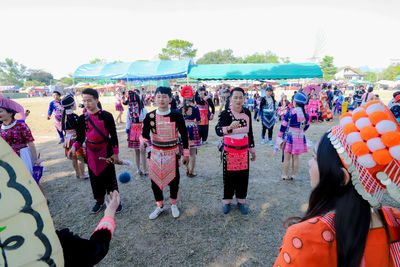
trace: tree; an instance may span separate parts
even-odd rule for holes
[[[281,63],[288,64],[286,63],[291,63],[290,58],[288,57],[281,57],[280,59]]]
[[[49,85],[53,80],[54,79],[52,74],[44,71],[42,70],[29,70],[29,74],[26,79],[28,81],[37,81],[40,83],[44,83],[45,85]]]
[[[323,79],[326,80],[330,80],[334,79],[334,75],[337,73],[337,69],[333,64],[334,57],[332,56],[325,56],[322,60],[320,66],[323,73]]]
[[[276,54],[269,50],[263,54],[257,52],[244,58],[243,63],[280,63],[279,58]]]
[[[30,81],[25,81],[24,86],[26,87],[30,87],[34,86],[32,87],[41,86],[45,86],[46,84],[37,80],[28,80]]]
[[[0,62],[0,84],[7,85],[23,86],[23,84],[27,75],[27,69],[25,65],[20,64],[12,59],[8,58],[6,58],[4,62]]]
[[[72,85],[74,82],[74,80],[72,76],[70,75],[67,77],[62,77],[60,80],[61,83],[68,85]]]
[[[191,59],[195,57],[197,52],[197,49],[193,49],[193,44],[187,41],[183,40],[176,39],[174,40],[169,40],[167,44],[166,48],[162,48],[162,53],[159,54],[159,58],[160,60],[164,60],[179,59],[177,60],[186,59]]]
[[[200,58],[197,60],[196,64],[231,64],[240,62],[243,59],[239,58],[238,58],[233,55],[233,51],[230,49],[227,49],[223,50],[218,50],[209,52],[205,54]]]
[[[366,81],[375,82],[377,81],[377,74],[374,72],[367,71],[369,72],[365,72],[366,76],[364,76],[364,80]]]
[[[391,65],[387,68],[382,71],[379,75],[380,78],[386,80],[395,80],[396,77],[400,75],[400,63],[399,63],[395,65]]]
[[[92,60],[88,63],[91,64],[104,64],[108,62],[104,59],[96,58]]]

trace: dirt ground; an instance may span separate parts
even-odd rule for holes
[[[128,184],[119,184],[121,199],[124,206],[124,211],[116,216],[117,226],[108,255],[98,266],[272,266],[278,253],[285,230],[281,222],[291,216],[300,215],[304,212],[310,191],[310,187],[307,161],[311,158],[311,153],[303,154],[300,159],[300,167],[295,181],[284,181],[280,179],[282,170],[281,153],[273,156],[273,147],[260,144],[261,122],[252,123],[256,145],[257,161],[251,163],[248,195],[249,213],[246,217],[235,208],[227,215],[222,214],[221,201],[223,191],[222,168],[216,146],[219,140],[214,131],[216,118],[210,124],[209,144],[199,149],[196,169],[198,176],[194,178],[186,177],[184,168],[181,167],[180,191],[178,205],[182,214],[178,219],[174,219],[169,210],[152,222],[147,217],[156,208],[148,176],[142,177],[136,175],[136,169],[120,166],[116,166],[117,174],[128,170],[133,177]],[[46,121],[46,115],[50,98],[18,99],[17,101],[32,112],[26,122],[32,130],[37,149],[43,159],[46,170],[41,181],[47,196],[51,202],[49,208],[57,229],[68,227],[78,235],[88,238],[101,218],[102,214],[91,215],[90,210],[94,202],[89,181],[77,180],[70,161],[65,158],[62,146],[57,144],[58,140],[53,121]],[[336,123],[313,123],[305,135],[314,145],[323,133]],[[128,151],[124,124],[117,125],[120,148],[120,158],[133,161],[133,153]],[[104,110],[111,111],[115,115],[113,98],[101,98]],[[274,141],[281,124],[277,123],[274,132]],[[385,198],[386,204],[399,206],[392,201]],[[164,192],[165,200],[169,197],[168,187]]]

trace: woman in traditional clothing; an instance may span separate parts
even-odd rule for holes
[[[135,156],[135,161],[137,169],[137,173],[140,175],[147,175],[148,173],[146,150],[144,149],[140,149],[141,136],[142,128],[142,123],[147,113],[147,111],[144,107],[139,95],[133,91],[129,91],[127,100],[123,103],[129,106],[126,119],[126,132],[128,136],[128,148],[134,150]],[[140,163],[142,163],[142,167],[141,169]]]
[[[307,96],[302,92],[298,92],[294,97],[293,103],[294,107],[287,113],[281,125],[280,131],[277,138],[277,143],[281,148],[284,152],[284,167],[282,177],[283,181],[288,179],[293,180],[297,172],[299,164],[299,156],[302,154],[307,152],[307,146],[306,139],[304,133],[309,127],[309,118],[305,111],[304,106],[307,102]],[[292,158],[292,172],[289,178],[288,176],[289,166]]]
[[[234,194],[237,200],[238,206],[242,214],[248,214],[248,209],[246,203],[249,175],[249,149],[251,154],[251,161],[255,161],[256,157],[252,127],[252,120],[250,111],[242,106],[245,100],[244,91],[242,88],[234,88],[231,92],[230,102],[231,104],[229,108],[221,113],[219,119],[218,123],[215,128],[218,136],[223,136],[223,174],[224,188],[223,205],[222,209],[224,214],[229,213]]]
[[[266,90],[266,96],[261,99],[258,118],[261,117],[262,123],[262,132],[261,136],[262,140],[261,139],[261,144],[265,144],[265,134],[268,129],[268,145],[273,146],[272,140],[273,130],[275,124],[276,118],[276,110],[277,112],[275,97],[274,99],[272,88],[270,85]]]
[[[193,89],[189,86],[184,86],[181,91],[181,95],[184,99],[182,107],[177,110],[181,112],[184,117],[186,126],[188,132],[189,138],[189,144],[190,150],[189,163],[187,167],[186,175],[191,178],[198,175],[194,172],[196,162],[196,158],[197,150],[201,145],[200,135],[198,131],[197,124],[201,121],[199,109],[195,106],[193,96]]]
[[[68,94],[60,101],[63,107],[62,122],[62,129],[64,132],[65,140],[64,145],[66,158],[69,151],[72,147],[76,139],[77,135],[78,121],[79,116],[73,112],[77,109],[75,103],[73,96]],[[84,157],[85,157],[83,148],[79,148],[71,158],[73,168],[74,168],[76,175],[77,179],[88,179],[89,175],[85,173],[85,166]]]
[[[325,120],[328,121],[333,119],[332,111],[331,110],[329,106],[328,99],[327,101],[328,97],[327,94],[324,92],[322,92],[321,95],[320,104],[321,116],[321,120]]]
[[[38,165],[39,163],[33,136],[30,129],[26,123],[22,121],[26,118],[25,117],[23,108],[17,103],[9,99],[4,98],[0,98],[0,120],[2,123],[1,127],[0,132],[1,137],[10,145],[17,155],[21,157],[21,158],[28,170],[32,174],[33,172],[33,166]]]
[[[118,91],[115,97],[116,102],[115,103],[115,108],[117,112],[119,112],[118,116],[117,117],[115,122],[118,123],[123,123],[122,120],[122,116],[124,109],[122,103],[124,99],[123,98],[122,92]]]
[[[289,105],[290,103],[287,98],[286,94],[282,94],[281,99],[278,105],[277,116],[278,114],[279,120],[282,120],[288,111],[289,109]]]
[[[274,266],[318,266],[331,267],[342,266],[346,267],[361,266],[369,267],[382,266],[399,266],[400,250],[400,211],[389,207],[382,207],[381,201],[385,190],[398,201],[400,196],[399,183],[400,161],[400,128],[386,107],[379,101],[374,101],[356,109],[351,113],[343,114],[340,119],[340,124],[324,134],[315,149],[313,158],[309,162],[310,181],[312,189],[306,214],[300,218],[295,218],[295,223],[288,228],[284,237],[280,252]]]

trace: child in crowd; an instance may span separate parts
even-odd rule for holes
[[[281,148],[284,152],[284,167],[282,177],[283,180],[294,180],[299,166],[299,156],[304,153],[308,153],[306,139],[304,132],[308,129],[309,125],[309,116],[305,111],[304,106],[307,102],[307,96],[302,92],[298,92],[294,97],[293,102],[294,108],[289,111],[286,115],[281,125],[280,131],[277,138],[277,143]],[[288,176],[289,166],[292,159],[292,172],[289,178]]]
[[[67,157],[69,151],[72,147],[76,139],[77,135],[78,121],[79,116],[73,112],[77,109],[75,103],[73,96],[68,94],[61,100],[61,105],[63,106],[63,110],[61,124],[62,122],[62,128],[64,135],[65,143],[64,141],[65,154]],[[75,171],[77,179],[86,179],[90,177],[85,173],[84,152],[82,148],[80,148],[74,153],[76,154],[71,156],[72,165]]]

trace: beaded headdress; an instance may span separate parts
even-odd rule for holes
[[[365,105],[355,109],[352,113],[344,113],[340,118],[340,124],[331,129],[328,137],[336,150],[346,168],[351,175],[352,182],[357,192],[374,207],[379,207],[385,190],[400,203],[400,126],[395,119],[393,115],[381,101],[371,101]]]

